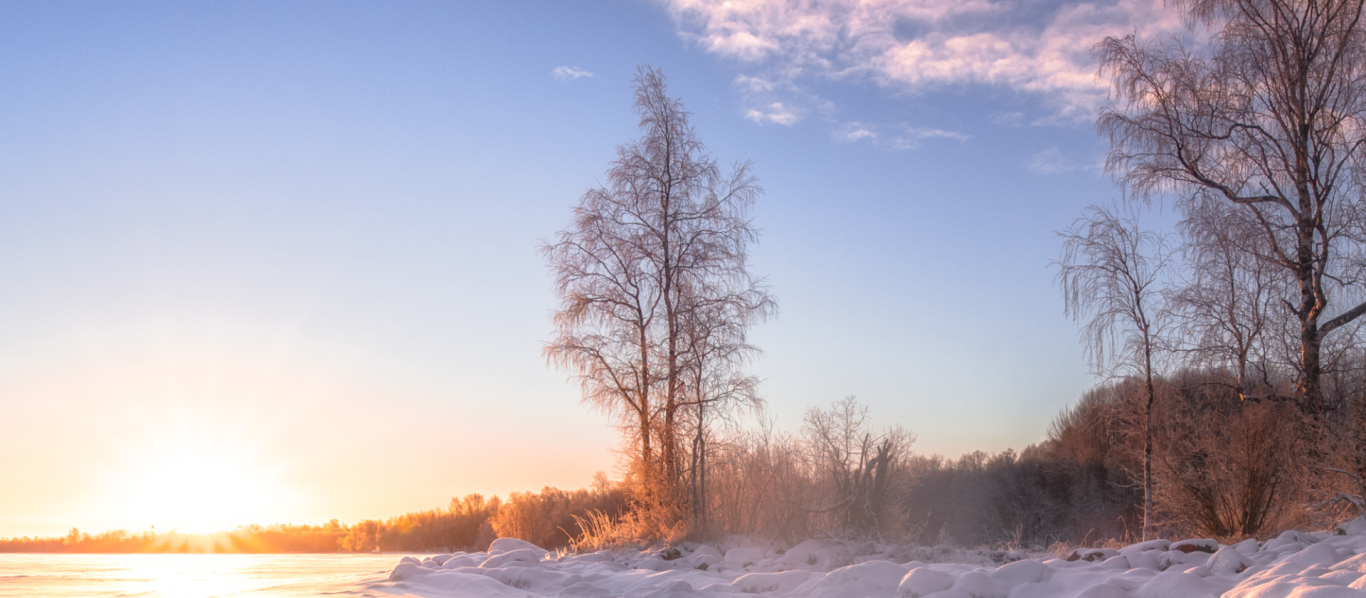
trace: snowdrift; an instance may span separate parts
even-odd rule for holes
[[[422,596],[497,597],[625,597],[661,598],[743,594],[799,598],[1262,598],[1366,598],[1366,521],[1358,519],[1334,532],[1308,533],[1288,531],[1262,544],[1252,539],[1230,546],[1212,540],[1148,541],[1117,549],[1079,549],[1065,558],[1015,560],[1002,565],[955,563],[897,562],[888,550],[851,565],[847,545],[811,540],[781,552],[767,546],[739,546],[722,552],[707,544],[643,552],[604,552],[559,556],[517,539],[497,539],[487,553],[463,553],[403,558],[389,575],[390,590]],[[1013,560],[1019,553],[992,553],[992,558]],[[986,553],[973,551],[967,560],[986,561]]]

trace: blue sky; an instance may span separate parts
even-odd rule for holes
[[[594,471],[613,469],[615,436],[602,416],[579,404],[577,387],[540,358],[555,300],[536,246],[567,225],[578,196],[602,179],[617,145],[636,137],[629,82],[639,64],[661,68],[715,159],[751,161],[766,190],[754,214],[764,236],[753,252],[753,272],[768,276],[781,316],[751,332],[765,354],[755,366],[777,425],[795,431],[805,409],[857,394],[881,424],[900,424],[918,433],[917,451],[949,455],[1020,447],[1042,439],[1050,419],[1093,383],[1047,266],[1060,248],[1052,232],[1120,192],[1097,167],[1106,147],[1091,125],[1104,95],[1088,47],[1106,34],[1156,34],[1176,27],[1159,3],[1109,2],[719,2],[675,2],[517,3],[360,2],[88,3],[8,2],[0,5],[0,418],[0,479],[22,492],[0,492],[0,536],[175,524],[139,510],[126,480],[152,471],[160,453],[233,454],[276,499],[235,515],[249,522],[355,520],[441,506],[453,495],[585,486]]]

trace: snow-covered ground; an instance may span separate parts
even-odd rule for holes
[[[741,593],[800,598],[1209,598],[1366,598],[1366,521],[1357,519],[1335,532],[1307,533],[1288,531],[1262,544],[1252,539],[1228,547],[1211,540],[1149,541],[1118,549],[1080,549],[1067,558],[1020,559],[997,566],[989,560],[1012,560],[1023,556],[1016,553],[969,551],[953,554],[968,563],[901,562],[895,549],[884,547],[880,554],[851,557],[850,545],[812,540],[781,552],[765,546],[738,546],[722,552],[708,545],[688,545],[674,549],[639,552],[611,551],[559,556],[516,539],[499,539],[484,553],[406,557],[392,570],[388,583],[370,588],[417,596],[506,597],[686,597]],[[902,549],[901,554],[942,557],[947,555],[923,549]]]

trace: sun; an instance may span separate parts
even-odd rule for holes
[[[271,512],[289,497],[283,481],[284,468],[280,459],[271,459],[263,439],[252,435],[250,425],[226,429],[209,417],[193,422],[182,419],[169,425],[151,426],[124,450],[124,466],[110,476],[111,497],[122,503],[123,518],[143,529],[154,526],[157,531],[205,533],[229,530],[241,525],[272,522]]]
[[[236,525],[256,522],[269,503],[270,483],[258,468],[262,465],[250,463],[247,458],[222,446],[173,446],[148,457],[128,478],[129,489],[135,506],[134,513],[154,523],[158,529],[201,533],[224,530]]]

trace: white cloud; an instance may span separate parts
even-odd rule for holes
[[[763,78],[740,75],[735,79],[735,84],[745,90],[751,92],[770,92],[774,90],[775,86],[774,82]]]
[[[876,139],[877,137],[876,133],[863,128],[858,128],[844,133],[843,137],[845,141],[852,142],[865,138]]]
[[[1066,119],[1093,118],[1096,107],[1105,100],[1104,82],[1097,79],[1091,48],[1104,37],[1136,32],[1143,37],[1184,30],[1178,12],[1165,8],[1163,0],[1064,0],[1047,4],[1021,0],[679,0],[663,0],[684,37],[710,53],[733,59],[744,73],[736,81],[748,90],[752,104],[790,103],[813,81],[864,79],[905,92],[919,93],[945,86],[984,84],[1044,96]]]
[[[946,139],[964,142],[968,140],[970,136],[958,132],[932,128],[907,127],[903,127],[900,133],[890,139],[890,144],[893,149],[902,150],[909,150],[918,149],[923,146],[923,141],[931,139]]]
[[[875,125],[855,121],[848,123],[841,128],[834,132],[834,138],[840,142],[851,143],[866,139],[873,143],[877,143],[879,136]]]
[[[791,107],[779,102],[775,102],[761,109],[751,109],[746,114],[746,118],[760,124],[774,123],[789,126],[801,120],[801,114]]]
[[[570,81],[582,78],[589,78],[594,77],[594,73],[571,66],[560,66],[553,69],[553,74],[556,79],[562,81]]]
[[[957,132],[931,128],[920,128],[908,127],[907,132],[910,137],[920,139],[943,138],[956,140],[961,142],[969,140],[969,136]]]

